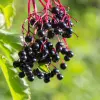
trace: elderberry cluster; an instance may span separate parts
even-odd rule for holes
[[[46,18],[42,19],[43,24],[42,26],[41,21],[36,22],[36,19],[34,18],[33,17],[30,21],[30,23],[33,27],[33,24],[36,29],[37,27],[37,33],[39,37],[44,37],[45,36],[50,39],[54,38],[55,35],[58,35],[63,37],[64,38],[68,38],[72,37],[73,30],[72,29],[73,24],[69,18],[69,15],[65,13],[64,15],[64,11],[57,7],[53,7],[50,11],[50,12],[53,16],[53,18],[49,18],[48,20],[44,19]],[[34,24],[35,22],[35,26]]]
[[[74,55],[72,51],[68,48],[68,46],[66,42],[66,38],[70,38],[71,37],[73,33],[72,29],[73,23],[72,23],[69,15],[65,9],[65,8],[58,5],[57,6],[49,8],[48,13],[49,11],[49,15],[47,15],[43,16],[38,14],[38,15],[31,14],[29,17],[30,17],[29,22],[29,26],[28,26],[30,29],[27,34],[24,34],[24,45],[22,50],[18,53],[19,59],[16,61],[14,61],[13,66],[20,69],[19,76],[20,78],[24,78],[26,76],[29,81],[33,81],[34,79],[34,77],[38,77],[39,79],[43,79],[45,83],[48,83],[52,77],[56,76],[58,80],[62,80],[63,79],[63,75],[60,73],[59,68],[58,68],[60,65],[60,69],[65,70],[67,67],[66,62],[70,60],[73,56]],[[44,71],[40,69],[41,65],[45,65],[45,67],[50,71]],[[49,41],[56,38],[54,37],[57,37],[56,45],[53,44],[53,43]],[[29,31],[34,28],[34,32]],[[57,65],[57,67],[54,65],[54,64],[58,64]],[[62,57],[62,59],[60,55],[64,55]],[[61,62],[59,65],[59,66],[58,65],[59,62]],[[38,20],[37,18],[38,16]],[[51,16],[53,17],[50,17]]]

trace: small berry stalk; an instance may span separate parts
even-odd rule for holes
[[[73,32],[72,28],[73,24],[71,20],[72,17],[68,14],[69,8],[70,7],[66,7],[61,4],[60,0],[39,0],[40,4],[44,7],[43,8],[41,12],[38,12],[37,6],[35,0],[28,0],[28,17],[24,22],[22,25],[23,43],[23,49],[18,53],[19,59],[20,60],[14,61],[13,65],[16,69],[17,67],[20,69],[19,76],[20,78],[24,78],[26,75],[29,81],[33,81],[34,79],[34,77],[38,77],[39,79],[43,79],[45,83],[51,82],[50,81],[50,79],[56,75],[56,76],[58,80],[62,80],[63,78],[63,76],[55,65],[57,63],[60,67],[60,69],[64,70],[68,67],[67,66],[66,62],[70,60],[73,56],[74,55],[72,51],[70,49],[67,42],[67,38],[71,38],[74,32]],[[44,71],[39,67],[33,65],[38,64],[38,66],[42,66],[40,65],[47,67],[49,71]],[[53,39],[54,39],[57,38],[56,44],[54,47],[54,44],[49,41]],[[31,4],[33,7],[33,11],[30,10]],[[63,56],[63,58],[61,58],[60,54],[64,55]],[[25,27],[27,24],[27,28]],[[77,22],[75,19],[74,20]]]

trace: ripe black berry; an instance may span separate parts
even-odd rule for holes
[[[69,61],[71,59],[66,55],[64,58],[65,61]]]
[[[39,48],[39,44],[38,43],[34,43],[32,46],[33,51],[34,50],[38,50]]]
[[[67,56],[71,58],[72,56],[73,58],[74,54],[72,51],[68,51],[67,54]]]
[[[55,51],[53,49],[49,51],[50,55],[50,56],[54,56],[55,55]]]
[[[38,60],[34,57],[31,59],[33,63],[37,61]]]
[[[57,76],[58,80],[62,80],[63,79],[63,75],[61,74],[57,74]]]
[[[52,70],[50,74],[50,77],[54,77],[55,76],[55,72]]]
[[[63,17],[63,15],[59,14],[57,14],[56,16],[60,21]]]
[[[28,52],[32,51],[32,48],[29,46],[27,46],[24,48],[26,52]]]
[[[60,73],[58,72],[60,71],[56,68],[53,69],[54,74]]]
[[[36,20],[34,18],[30,20],[30,24],[33,25],[34,24]]]
[[[49,23],[44,23],[44,24],[43,28],[46,29],[50,29],[51,28],[51,24]]]
[[[24,72],[20,72],[19,75],[20,78],[24,78],[25,76]]]
[[[27,56],[21,56],[20,59],[20,61],[25,62],[27,60]]]
[[[34,76],[32,77],[27,77],[29,81],[33,81],[34,80]]]
[[[14,60],[13,65],[15,68],[20,66],[20,62],[19,61],[15,61]]]
[[[43,30],[39,30],[38,32],[38,36],[41,37],[42,37],[46,34],[45,33]]]
[[[51,42],[47,42],[47,44],[46,44],[48,48],[48,49],[52,49],[53,48],[53,44]]]
[[[62,34],[62,30],[58,28],[55,28],[54,30],[55,34],[61,35]]]
[[[56,47],[56,51],[58,52],[62,51],[62,47],[60,46],[58,47]]]
[[[68,51],[68,49],[66,48],[62,48],[61,52],[62,54],[66,54]]]
[[[67,38],[71,38],[72,36],[72,34],[64,33],[63,32],[62,37]]]
[[[32,72],[33,71],[30,71],[25,73],[27,77],[33,77],[34,76]]]
[[[49,30],[51,31],[48,31],[48,35],[46,36],[50,39],[53,38],[55,34],[53,30]]]
[[[63,42],[57,42],[56,47],[62,46],[60,47],[64,46],[64,43]]]
[[[44,82],[47,83],[51,82],[50,81],[50,78],[44,78]]]
[[[37,76],[40,80],[41,79],[45,76],[44,75],[41,71],[40,74],[39,72]]]
[[[19,57],[21,56],[25,56],[26,54],[26,52],[25,51],[21,51],[18,53]]]
[[[44,42],[40,39],[36,39],[36,42],[41,46],[43,43]]]
[[[65,31],[67,34],[72,34],[73,32],[72,28],[66,28]]]
[[[25,39],[26,42],[31,42],[32,41],[32,37],[30,36],[26,36]]]
[[[59,12],[59,8],[57,7],[53,7],[51,12],[55,14],[58,14]]]
[[[55,54],[52,58],[53,63],[54,62],[58,62],[60,58],[58,54]]]
[[[56,51],[58,52],[62,51],[62,46],[65,45],[61,42],[57,42],[56,47]]]
[[[31,57],[36,54],[33,53],[35,52],[30,51],[31,52],[27,52],[27,56]]]
[[[44,82],[46,83],[50,82],[50,75],[48,74],[44,74]]]
[[[59,25],[52,20],[52,28],[57,28],[58,26]]]
[[[66,23],[62,22],[58,22],[60,23],[58,24],[61,29],[63,29],[67,27]]]
[[[38,31],[42,29],[42,24],[37,22],[36,25],[36,27]]]
[[[28,72],[32,70],[30,66],[26,65],[28,66],[23,67],[23,71],[27,73]]]
[[[60,66],[60,68],[64,70],[65,68],[66,70],[67,65],[65,63],[61,63]]]

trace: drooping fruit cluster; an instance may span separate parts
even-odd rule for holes
[[[74,55],[72,51],[69,48],[66,39],[72,37],[73,32],[72,29],[73,24],[71,21],[71,17],[66,10],[66,6],[65,8],[61,3],[60,0],[56,1],[57,0],[44,0],[44,2],[41,0],[39,0],[41,4],[42,4],[44,8],[42,11],[43,12],[37,12],[37,7],[35,1],[36,0],[32,0],[33,8],[34,6],[34,10],[31,14],[30,12],[30,8],[31,0],[28,0],[28,18],[27,18],[22,26],[23,40],[23,49],[18,53],[19,59],[16,61],[14,61],[13,65],[16,69],[18,67],[20,70],[19,76],[20,78],[24,78],[26,75],[29,81],[33,81],[35,76],[36,76],[40,79],[43,79],[45,83],[51,82],[50,81],[50,79],[56,75],[56,76],[58,80],[62,80],[63,79],[63,75],[60,72],[58,67],[60,66],[60,69],[65,70],[67,67],[66,62],[70,60],[73,56]],[[51,40],[56,39],[56,44],[54,45],[55,44],[49,41]],[[25,23],[28,22],[28,31],[25,27]],[[60,55],[62,54],[63,56],[61,57]],[[51,6],[54,5],[56,6]]]

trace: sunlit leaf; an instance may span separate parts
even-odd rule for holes
[[[45,64],[46,65],[39,65],[40,70],[42,70],[42,71],[47,73],[50,72],[49,67],[49,66]]]
[[[5,31],[1,30],[0,31],[0,68],[1,68],[6,80],[12,95],[13,100],[30,100],[30,91],[27,83],[25,79],[21,79],[18,77],[18,73],[16,69],[13,68],[12,64],[13,62],[12,53],[16,52],[16,48],[17,50],[16,46],[20,47],[17,49],[19,50],[20,48],[21,47],[19,43],[20,43],[20,39],[18,37],[20,36],[12,34],[11,34]]]
[[[13,5],[11,4],[12,5],[7,5],[4,9],[3,7],[3,11],[5,18],[7,28],[10,28],[12,24],[13,18],[15,14],[15,10]]]
[[[12,68],[10,64],[6,63],[6,60],[2,59],[1,57],[0,59],[0,68],[1,68],[7,82],[11,92],[13,100],[30,100],[30,94],[28,86],[26,82],[24,81],[26,80],[22,80],[16,75],[18,74],[17,71]]]
[[[14,1],[12,0],[0,0],[0,5],[6,6],[7,5],[12,3]]]
[[[4,42],[4,43],[8,44],[13,47],[13,48],[18,50],[19,49],[21,48],[21,43],[20,45],[21,42],[18,34],[12,34],[9,32],[3,31],[5,30],[0,30],[0,41]]]

